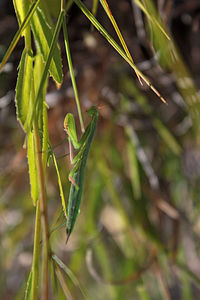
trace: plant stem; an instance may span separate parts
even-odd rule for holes
[[[42,288],[42,295],[41,299],[43,300],[47,300],[48,298],[48,268],[49,254],[48,231],[48,221],[46,197],[45,182],[44,169],[43,165],[42,156],[41,146],[39,132],[37,122],[38,120],[36,115],[33,120],[33,128],[35,145],[35,149],[37,160],[37,166],[39,181],[39,189],[40,193],[39,198],[39,203],[41,220],[42,228],[42,241],[43,239],[42,248],[42,273],[43,277]],[[34,84],[34,76],[32,82],[31,99],[31,103],[33,107],[34,104],[35,95]]]
[[[39,199],[40,203],[41,218],[42,228],[43,250],[43,278],[42,291],[42,295],[41,299],[43,300],[47,300],[48,298],[48,267],[49,255],[48,234],[48,222],[47,211],[46,194],[45,187],[44,172],[43,168],[42,157],[40,141],[38,130],[36,122],[34,122],[35,141],[37,157],[37,162],[39,177],[40,195]]]
[[[38,275],[39,257],[40,238],[41,228],[41,222],[40,217],[41,219],[40,210],[40,203],[39,201],[37,202],[36,211],[35,232],[34,243],[33,259],[32,266],[32,281],[31,294],[31,298],[32,300],[36,300],[38,295]]]
[[[31,299],[33,300],[37,300],[38,296],[38,281],[39,261],[40,249],[41,227],[41,220],[40,201],[37,201],[36,211],[35,224],[34,248],[33,252],[32,273]],[[25,30],[25,48],[27,53],[32,53],[31,40],[31,36],[30,25],[28,25]],[[40,141],[39,143],[39,147],[37,142],[38,140],[38,131],[37,126],[36,119],[34,119],[34,124],[33,126],[35,143],[37,149],[39,148],[40,150]],[[33,106],[35,94],[34,87],[34,79],[32,79],[31,91],[30,96],[30,102],[31,106]],[[37,155],[37,161],[41,160],[38,157],[40,155],[40,151],[36,150]],[[38,172],[40,171],[39,162],[38,164]]]
[[[67,33],[66,20],[64,16],[63,21],[63,31],[64,35],[65,45],[67,56],[68,63],[69,67],[72,84],[74,92],[78,113],[81,129],[82,133],[83,132],[85,131],[84,126],[81,110],[80,104],[77,87],[75,78],[74,73],[73,67],[70,50],[69,45],[68,35]]]

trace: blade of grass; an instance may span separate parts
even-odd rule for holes
[[[99,0],[93,0],[92,10],[92,14],[95,16],[96,16],[98,7]]]
[[[32,4],[28,13],[26,17],[23,21],[14,37],[3,59],[0,65],[0,72],[6,63],[15,47],[20,38],[22,34],[22,33],[28,24],[38,5],[40,1],[41,0],[37,0],[36,2]]]
[[[29,274],[29,277],[28,278],[26,287],[24,300],[31,300],[31,293],[32,279],[32,269]]]
[[[63,31],[64,35],[65,45],[67,56],[68,63],[69,67],[72,84],[74,92],[78,113],[81,129],[82,133],[83,132],[85,131],[84,126],[82,115],[79,98],[78,91],[74,74],[73,66],[71,56],[69,44],[68,34],[67,31],[66,20],[67,19],[63,18]]]
[[[100,0],[100,2],[109,18],[117,34],[119,39],[126,54],[129,59],[133,62],[134,62],[132,57],[129,51],[125,41],[118,26],[116,21],[115,18],[114,18],[106,0]],[[142,84],[139,73],[136,70],[136,74],[140,83]]]
[[[73,283],[74,285],[75,286],[80,289],[81,292],[85,299],[89,300],[90,299],[83,287],[82,287],[80,283],[73,273],[59,258],[55,255],[53,255],[52,258],[57,264],[60,268],[64,270],[64,271],[69,277]]]
[[[96,19],[92,14],[80,0],[73,0],[82,11],[90,21],[96,28],[106,39],[113,47],[127,62],[133,69],[136,73],[138,73],[143,80],[149,87],[160,99],[162,101],[166,104],[166,100],[162,97],[158,91],[151,83],[147,78],[137,67],[129,58],[126,54],[122,49],[108,33]]]
[[[55,155],[54,154],[52,150],[52,155],[54,164],[56,169],[58,180],[59,187],[60,191],[60,195],[63,209],[64,214],[67,219],[67,212],[66,205],[65,201],[64,194],[62,186],[60,174],[57,163]]]
[[[170,38],[166,31],[165,30],[162,26],[157,20],[154,16],[151,15],[145,7],[140,0],[132,0],[132,2],[135,2],[144,13],[146,15],[150,22],[157,26],[167,39],[170,40]]]
[[[36,43],[42,55],[44,62],[46,62],[48,57],[53,37],[53,28],[48,21],[48,19],[44,12],[38,7],[38,8],[32,18],[30,23],[31,27],[34,37]],[[60,50],[60,49],[57,43],[56,44],[54,48],[53,54],[49,68],[49,72],[50,74],[53,78],[56,83],[57,87],[59,88],[62,83],[63,78],[61,57]]]
[[[57,265],[56,264],[55,271],[56,275],[58,279],[63,292],[64,292],[66,299],[70,300],[74,300],[74,299],[67,285],[64,277],[62,272],[61,271],[59,266]]]
[[[20,123],[23,129],[24,129],[24,125],[26,121],[30,105],[30,99],[31,81],[33,69],[33,55],[25,50],[24,48],[24,50],[22,54],[19,66],[18,79],[17,77],[16,91],[15,100],[17,119]]]

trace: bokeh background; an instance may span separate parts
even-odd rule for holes
[[[167,106],[144,84],[140,84],[132,69],[91,25],[79,9],[74,4],[67,16],[70,46],[85,123],[90,121],[85,111],[93,104],[99,107],[99,120],[97,130],[88,159],[81,210],[73,233],[67,246],[65,228],[60,228],[51,235],[50,242],[54,253],[61,258],[73,273],[89,299],[200,299],[200,243],[199,193],[200,165],[199,132],[200,111],[199,106],[200,70],[200,4],[199,0],[181,1],[159,0],[154,2],[171,38],[169,42],[155,25],[150,22],[132,0],[108,0],[109,5],[137,66],[149,79],[167,101]],[[31,199],[24,133],[16,119],[15,104],[14,100],[18,66],[24,45],[21,38],[0,76],[0,255],[0,291],[1,299],[23,299],[26,282],[31,267],[33,246],[35,209]],[[63,122],[66,112],[72,112],[77,116],[74,96],[64,50],[63,36],[60,34],[60,45],[63,56],[64,81],[60,89],[50,79],[46,99],[49,108],[48,112],[50,141],[53,146],[66,137],[63,128]],[[18,27],[12,1],[0,0],[0,58],[2,59]],[[47,186],[49,225],[51,230],[57,226],[61,207],[56,171],[51,161],[47,171]],[[68,175],[70,166],[68,157],[62,157],[68,150],[67,141],[54,150],[57,157],[66,199],[69,191]],[[66,277],[66,282],[69,289],[69,299],[85,299],[70,273]],[[112,36],[117,40],[116,34],[100,3],[97,12],[97,18]],[[57,285],[57,299],[66,299],[60,287]],[[87,7],[92,8],[92,1],[83,1]],[[52,9],[56,18],[56,10]]]

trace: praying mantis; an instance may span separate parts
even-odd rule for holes
[[[73,167],[69,174],[68,178],[71,183],[68,202],[67,213],[67,220],[66,225],[67,239],[66,244],[70,236],[74,227],[79,210],[83,191],[84,177],[86,163],[88,155],[93,138],[97,126],[98,118],[98,109],[93,106],[86,112],[91,116],[91,120],[86,129],[79,142],[78,140],[76,130],[75,121],[73,115],[70,113],[67,114],[64,120],[64,129],[68,137],[69,144],[70,160]],[[77,151],[78,149],[78,153],[73,159],[72,150],[72,145]]]

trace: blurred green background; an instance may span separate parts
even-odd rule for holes
[[[200,166],[199,131],[200,111],[199,107],[200,67],[200,1],[155,1],[158,12],[171,37],[170,42],[154,23],[141,12],[135,1],[121,0],[109,0],[109,5],[137,66],[149,79],[167,101],[167,106],[144,84],[140,84],[132,70],[110,46],[104,38],[95,30],[77,7],[73,5],[67,15],[70,46],[83,113],[86,125],[90,120],[85,112],[92,105],[98,106],[100,115],[96,134],[88,157],[81,211],[69,242],[65,246],[66,236],[65,229],[61,228],[52,233],[50,240],[52,250],[67,266],[66,282],[68,289],[68,299],[128,299],[200,299],[200,272],[199,241],[200,220],[199,216]],[[26,282],[32,261],[35,210],[31,201],[26,151],[23,147],[25,136],[16,118],[14,98],[18,66],[24,44],[22,38],[0,76],[0,235],[0,291],[1,299],[23,299]],[[63,122],[66,112],[72,112],[77,116],[73,92],[66,58],[63,58],[64,81],[60,89],[50,79],[46,100],[49,107],[48,114],[50,140],[53,146],[64,138]],[[0,55],[1,61],[18,27],[16,18],[11,1],[0,1]],[[61,203],[55,168],[51,162],[47,170],[47,189],[50,230],[56,228],[61,208]],[[70,166],[68,157],[58,158],[69,151],[66,142],[55,149],[66,200],[69,192],[68,174]],[[97,11],[97,19],[117,41],[116,33],[100,4]],[[50,292],[50,296],[57,290],[57,296],[51,299],[67,299],[58,283]],[[158,19],[158,15],[149,1],[145,1],[145,7],[152,18]],[[61,34],[60,43],[62,54],[65,50]],[[83,1],[87,7],[92,8],[92,1]],[[69,270],[75,275],[75,281]]]

